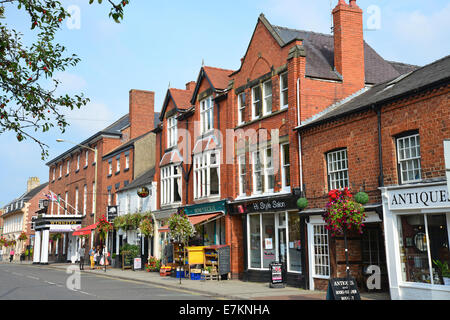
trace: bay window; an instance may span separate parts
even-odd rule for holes
[[[212,96],[210,96],[200,102],[200,115],[201,129],[201,133],[203,134],[213,129],[213,109],[214,111]]]
[[[194,156],[194,199],[198,199],[207,197],[212,196],[219,195],[220,191],[219,168],[220,156],[219,151],[209,151],[198,155]]]
[[[180,165],[171,165],[161,168],[161,205],[167,205],[175,203],[181,202],[182,187],[181,174],[181,169]]]

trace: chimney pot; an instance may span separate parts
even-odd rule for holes
[[[38,177],[30,177],[27,182],[27,192],[29,192],[40,185],[40,181]]]
[[[186,90],[189,91],[193,91],[195,88],[196,82],[194,81],[189,81],[191,82],[186,83]]]

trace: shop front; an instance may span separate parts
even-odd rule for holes
[[[445,265],[450,264],[450,256],[449,247],[450,237],[448,232],[450,225],[450,199],[447,186],[445,182],[423,183],[382,188],[386,250],[391,298],[397,300],[402,299],[420,299],[433,300],[437,299],[450,300],[450,277],[449,270],[445,271]]]
[[[283,266],[284,281],[289,285],[304,288],[306,285],[304,252],[302,250],[304,242],[305,232],[304,220],[301,221],[296,203],[296,198],[290,194],[287,196],[271,197],[233,202],[233,214],[244,214],[243,224],[244,258],[244,281],[269,282],[271,277],[270,268],[271,263],[280,262]]]

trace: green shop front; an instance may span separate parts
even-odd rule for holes
[[[270,282],[272,274],[270,268],[272,263],[282,263],[283,282],[287,285],[306,288],[305,265],[305,254],[303,245],[305,244],[305,220],[300,218],[299,211],[296,204],[296,197],[289,195],[266,197],[235,201],[231,204],[230,215],[242,215],[244,253],[242,262],[244,266],[243,280],[255,282]]]

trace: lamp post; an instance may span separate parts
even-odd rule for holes
[[[94,152],[95,158],[95,166],[94,181],[93,200],[94,206],[93,204],[94,216],[94,224],[96,221],[96,207],[97,203],[96,199],[97,189],[97,175],[98,169],[97,171],[98,165],[98,153],[96,147],[95,149],[88,146],[76,143],[72,141],[61,139],[56,139],[57,142],[67,142],[83,148],[85,148]],[[93,244],[93,237],[91,240],[91,248]]]

